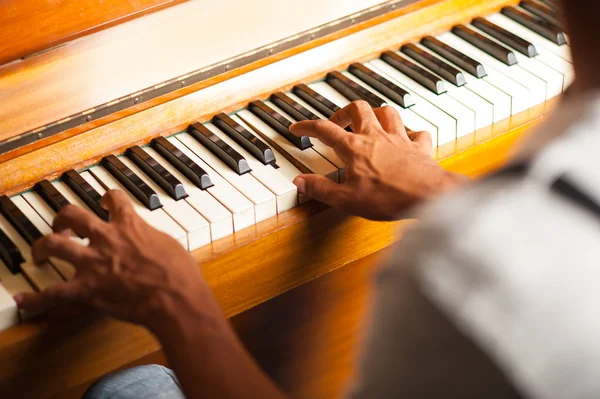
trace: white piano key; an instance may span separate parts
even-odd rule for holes
[[[392,77],[417,94],[452,117],[456,120],[457,133],[457,137],[461,137],[474,132],[476,129],[476,116],[474,111],[453,98],[447,93],[437,95],[406,75],[402,73],[380,59],[376,59],[368,63],[384,71],[387,75]],[[403,53],[395,52],[403,57],[408,59],[418,65],[419,64]]]
[[[22,196],[14,196],[12,201],[40,232],[45,236],[53,233],[51,226],[36,212],[36,211]],[[61,259],[51,258],[50,262],[62,276],[66,280],[72,279],[76,273],[75,267],[71,264]],[[82,245],[86,246],[89,241],[73,237],[74,240]]]
[[[575,79],[575,73],[573,67],[573,65],[556,55],[547,51],[547,50],[537,46],[538,54],[535,58],[536,60],[553,69],[561,73],[564,77],[563,87],[563,91],[567,89]]]
[[[220,203],[206,190],[202,190],[190,181],[180,172],[157,152],[153,148],[147,147],[143,149],[176,178],[181,182],[188,196],[185,200],[188,203],[195,209],[209,222],[211,231],[211,239],[214,241],[227,236],[233,234],[233,220],[231,212]]]
[[[317,138],[311,138],[311,142],[313,143],[313,149],[338,168],[341,179],[345,174],[345,163],[333,149],[325,144]],[[328,119],[324,115],[297,96],[293,92],[288,92],[286,95],[322,119]],[[284,111],[271,102],[270,104],[275,109]],[[286,115],[292,120],[297,121],[286,113],[283,114]]]
[[[534,105],[529,87],[525,86],[491,67],[482,60],[478,59],[477,61],[484,65],[487,75],[482,79],[511,96],[511,114],[514,115],[527,110]],[[469,49],[464,47],[465,42],[456,41],[456,36],[450,35],[436,37],[437,39],[451,46],[467,55]]]
[[[408,116],[405,122],[406,126],[414,130],[424,130],[429,131],[433,136],[433,133],[427,128],[413,127],[409,122],[409,120],[415,120],[409,115],[413,112],[408,109],[405,109],[396,104],[392,101],[374,89],[370,87],[352,74],[348,72],[344,72],[345,76],[353,80],[360,85],[375,93],[382,98],[387,101],[388,104],[392,104],[401,114]],[[491,104],[488,103],[487,105],[490,109],[490,117],[488,123],[483,125],[482,127],[488,126],[492,123],[491,119],[492,109]],[[476,110],[475,108],[470,106],[464,102],[459,99],[455,98],[458,101],[475,112]],[[437,137],[431,136],[434,137],[434,147],[437,147]],[[420,64],[404,54],[404,56],[412,61],[417,64]],[[481,116],[480,114],[479,119],[483,120],[483,111],[481,111]],[[446,82],[446,87],[450,86],[452,83]],[[478,117],[478,116],[476,112],[475,117],[476,122]],[[437,129],[435,129],[436,133],[437,136]],[[404,112],[409,111],[411,112]],[[403,118],[404,121],[404,115]]]
[[[327,160],[331,163],[338,168],[340,174],[344,174],[345,164],[337,154],[332,148],[327,146],[318,139],[314,138],[310,138],[313,145],[312,148]],[[291,116],[271,101],[266,101],[265,103],[276,111],[278,112],[289,120],[295,122],[296,120]],[[328,119],[321,114],[313,108],[304,103],[305,107],[310,110],[318,116],[324,119]],[[292,98],[298,98],[291,93],[287,94]]]
[[[89,212],[94,213],[77,195],[67,184],[59,180],[55,180],[50,183],[73,205],[75,205],[84,209]]]
[[[511,113],[511,96],[491,84],[484,78],[480,79],[475,77],[450,61],[429,50],[420,44],[415,44],[425,51],[428,51],[432,56],[440,59],[450,64],[458,70],[462,72],[465,78],[467,84],[463,87],[481,97],[493,105],[493,123],[498,122],[510,117]]]
[[[209,174],[211,181],[214,185],[206,190],[232,213],[234,228],[235,233],[236,232],[256,224],[254,204],[243,195],[209,166],[184,144],[175,137],[170,137],[168,140]]]
[[[221,176],[226,180],[254,204],[256,223],[277,215],[277,204],[275,195],[270,191],[250,174],[239,175],[223,162],[216,156],[187,133],[183,133],[175,136],[199,157],[207,163]]]
[[[534,44],[538,50],[541,48],[545,49],[560,57],[564,60],[572,64],[571,52],[569,46],[559,46],[538,34],[500,13],[496,13],[488,16],[484,17],[491,22]]]
[[[54,218],[56,214],[54,210],[36,193],[32,191],[28,191],[21,194],[21,195],[28,203],[40,216],[49,226],[52,226]]]
[[[188,250],[191,251],[205,245],[210,244],[211,240],[210,231],[210,226],[207,220],[184,200],[176,201],[130,160],[123,156],[118,158],[128,167],[153,190],[156,192],[163,207],[161,209],[166,213],[182,228],[186,231],[188,238]]]
[[[214,133],[231,147],[243,156],[248,162],[251,169],[250,173],[276,196],[277,204],[277,213],[281,213],[287,210],[294,208],[298,205],[298,198],[297,187],[271,165],[265,165],[256,159],[241,146],[239,145],[226,134],[211,123],[204,125]]]
[[[524,69],[517,64],[510,67],[485,53],[452,33],[447,32],[437,38],[441,40],[470,56],[485,64],[486,70],[493,69],[516,81],[530,90],[531,105],[543,104],[546,100],[546,82],[537,77]]]
[[[292,183],[296,177],[303,173],[295,166],[283,155],[277,151],[277,149],[270,147],[272,150],[276,158],[276,162],[279,167],[278,171],[287,179]],[[256,134],[253,129],[249,126],[240,118],[236,115],[231,115],[234,120],[245,128],[251,133]]]
[[[23,274],[27,276],[28,280],[39,290],[42,291],[50,287],[63,282],[64,281],[60,274],[56,271],[52,265],[48,263],[38,266],[33,263],[31,250],[30,246],[3,216],[0,216],[0,228],[12,241],[19,250],[25,261],[21,266]]]
[[[416,106],[410,107],[418,114],[438,127],[438,146],[455,140],[456,138],[474,131],[475,125],[475,120],[473,112],[469,110],[470,113],[465,120],[462,110],[463,106],[458,112],[459,116],[448,112],[440,106],[439,96],[435,95],[380,59],[376,59],[367,63],[366,65],[383,76],[402,87],[410,91]],[[450,108],[457,108],[453,105],[458,105],[455,100],[448,98],[445,94],[441,103],[450,103]],[[431,101],[437,99],[437,102]]]
[[[305,166],[314,173],[324,176],[336,182],[339,182],[339,169],[324,158],[324,157],[311,148],[309,148],[303,151],[299,149],[257,117],[248,110],[243,110],[237,114],[246,124],[255,128],[250,130],[253,132],[258,130],[276,143],[289,155]],[[257,131],[259,137],[260,135]]]
[[[432,135],[433,143],[433,147],[437,147],[438,129],[436,126],[417,114],[410,108],[404,108],[399,105],[363,81],[348,72],[343,72],[344,75],[366,89],[375,94],[385,101],[390,106],[391,106],[398,111],[405,126],[415,131],[427,131]]]
[[[415,104],[410,109],[414,114],[433,125],[437,130],[437,146],[447,143],[456,139],[456,120],[446,113],[427,101],[416,93],[411,92],[411,96]],[[376,68],[376,66],[369,64],[369,67],[379,74],[408,91],[408,89],[383,71]]]
[[[530,58],[520,53],[519,51],[513,50],[518,62],[521,67],[546,82],[546,101],[561,94],[562,92],[564,81],[564,75],[544,64],[534,58]],[[472,25],[467,24],[468,27],[491,40],[505,47],[509,47],[503,43]]]
[[[89,171],[83,171],[85,172],[80,172],[80,174],[86,181],[91,186],[103,197],[107,190],[97,181]]]
[[[13,274],[0,259],[0,284],[8,291],[11,296],[21,293],[28,293],[35,292],[35,290],[22,274],[22,273]]]
[[[169,215],[160,209],[153,211],[149,210],[142,204],[105,169],[101,166],[95,166],[89,169],[90,174],[104,185],[107,189],[124,191],[129,197],[136,212],[150,225],[176,239],[184,248],[188,249],[188,241],[186,231],[181,228]],[[83,178],[89,177],[82,174]]]
[[[15,274],[13,275],[5,266],[1,260],[0,263],[0,289],[4,289],[7,294],[11,296],[11,298],[18,294],[27,293],[33,293],[37,292],[21,273]],[[24,321],[33,315],[17,308],[17,317],[20,321]],[[9,316],[6,312],[4,317],[14,317],[14,315]],[[5,321],[8,325],[7,319]]]
[[[463,87],[458,87],[453,84],[405,53],[397,53],[441,79],[444,83],[447,90],[445,94],[438,95],[432,94],[429,90],[425,89],[429,97],[428,100],[436,105],[446,97],[454,99],[458,104],[462,104],[463,107],[457,107],[454,102],[448,101],[449,104],[452,104],[453,108],[449,108],[449,105],[445,105],[441,107],[445,111],[454,115],[460,115],[456,112],[462,108],[466,107],[472,113],[465,113],[465,118],[469,117],[473,113],[474,121],[474,129],[481,129],[491,125],[493,122],[493,108],[492,104]],[[473,131],[465,133],[466,134],[470,133]]]
[[[18,324],[20,320],[18,307],[11,294],[2,284],[0,280],[0,332]]]

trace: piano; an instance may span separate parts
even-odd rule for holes
[[[365,265],[371,267],[414,221],[374,222],[348,216],[299,195],[291,181],[300,173],[318,173],[336,181],[343,181],[345,165],[336,154],[316,139],[292,137],[287,128],[295,121],[324,118],[354,100],[364,100],[374,107],[387,105],[397,109],[408,129],[430,131],[434,144],[433,155],[445,168],[477,177],[501,167],[515,142],[548,114],[574,78],[568,38],[553,2],[537,0],[342,0],[289,2],[262,0],[256,2],[147,0],[135,2],[80,0],[68,4],[28,0],[0,3],[0,145],[0,397],[75,398],[98,377],[120,368],[152,361],[164,362],[157,342],[145,329],[75,308],[59,309],[40,315],[20,314],[11,297],[18,292],[41,290],[74,277],[74,267],[56,258],[39,268],[32,266],[30,248],[35,239],[50,233],[53,218],[67,203],[78,205],[106,220],[107,216],[97,201],[107,189],[124,189],[145,221],[175,237],[196,259],[227,315],[252,342],[251,319],[264,307],[305,287],[314,294],[319,280],[326,287],[353,283],[350,264],[365,277]],[[288,303],[287,316],[303,304]],[[84,246],[86,239],[72,237]]]

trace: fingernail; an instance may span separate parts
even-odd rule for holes
[[[305,193],[306,187],[306,183],[304,179],[299,177],[298,177],[292,182],[297,186],[298,192],[299,194],[304,195]]]

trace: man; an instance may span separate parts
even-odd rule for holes
[[[600,328],[600,294],[597,289],[600,252],[600,165],[596,152],[600,145],[596,130],[600,128],[600,82],[597,20],[600,16],[600,3],[589,0],[564,1],[577,79],[557,111],[540,129],[536,138],[525,146],[512,166],[496,176],[452,194],[425,207],[419,225],[405,237],[377,279],[377,300],[371,316],[371,331],[364,348],[360,371],[347,396],[354,398],[594,398],[600,396],[600,346],[596,343]],[[285,394],[262,372],[240,344],[193,261],[175,241],[145,224],[134,212],[124,193],[110,191],[102,200],[112,217],[109,224],[76,207],[67,207],[55,218],[54,233],[34,244],[33,255],[38,263],[55,255],[79,267],[77,278],[39,294],[19,295],[15,298],[21,308],[34,310],[73,301],[85,303],[114,316],[147,326],[160,340],[174,372],[157,366],[142,367],[106,377],[87,391],[86,398],[286,398]],[[390,107],[373,110],[358,101],[341,110],[328,121],[305,121],[292,126],[293,134],[315,136],[334,148],[347,165],[347,182],[340,185],[318,176],[301,176],[295,181],[300,192],[353,214],[375,219],[392,219],[409,206],[465,185],[466,178],[443,171],[429,156],[431,143],[427,133],[407,133],[398,115]],[[86,249],[68,239],[69,230],[91,239]],[[343,130],[351,124],[355,135]]]

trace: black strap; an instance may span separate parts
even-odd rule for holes
[[[499,177],[522,177],[526,175],[529,170],[530,166],[530,162],[519,162],[510,164],[490,175],[485,180],[492,179]]]
[[[569,181],[567,177],[564,175],[555,180],[551,187],[552,190],[564,198],[585,209],[600,219],[600,206],[597,201],[582,191],[575,185]]]
[[[555,180],[550,187],[552,191],[556,193],[563,198],[569,201],[591,213],[600,219],[600,204],[593,198],[587,194],[574,184],[569,179],[566,175],[562,175]],[[499,177],[511,177],[515,178],[519,177],[523,177],[529,172],[530,166],[530,162],[520,162],[511,164],[491,175],[486,179],[493,179]]]

